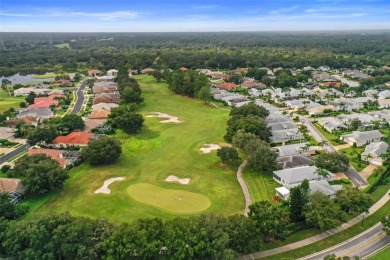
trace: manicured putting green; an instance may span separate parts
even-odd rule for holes
[[[162,188],[151,184],[145,183],[138,183],[128,187],[127,192],[133,199],[141,203],[147,204],[170,212],[177,213],[193,213],[203,211],[211,206],[211,202],[206,196],[199,194],[191,192],[179,190],[175,190]]]

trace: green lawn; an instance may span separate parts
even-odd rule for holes
[[[32,78],[37,79],[51,79],[55,78],[58,74],[52,73],[48,73],[46,74],[36,75],[32,76]]]
[[[316,123],[313,124],[320,132],[331,144],[336,146],[342,144],[342,142],[338,139],[336,135],[330,133],[325,130],[319,125]]]
[[[388,246],[388,247],[373,256],[368,258],[368,259],[373,260],[386,260],[390,259],[390,246]]]
[[[7,110],[12,107],[16,109],[20,107],[19,106],[20,102],[25,101],[25,97],[16,97],[10,96],[8,92],[3,90],[0,90],[0,113],[1,113]]]
[[[272,172],[266,173],[256,173],[249,170],[245,168],[243,172],[243,178],[245,182],[248,187],[251,198],[253,203],[256,202],[265,200],[272,201],[272,197],[276,195],[275,187],[276,188],[281,186],[272,179],[273,175]]]
[[[372,215],[364,219],[364,225],[358,224],[351,227],[344,231],[313,244],[294,250],[279,254],[273,256],[267,257],[267,260],[291,259],[295,259],[315,253],[343,242],[364,231],[371,227],[380,221],[382,217],[387,215],[390,210],[390,202],[387,202],[384,206]]]
[[[114,136],[121,141],[123,153],[117,163],[108,166],[94,167],[84,164],[73,169],[69,172],[70,178],[66,182],[63,189],[47,202],[43,199],[41,206],[35,206],[38,210],[37,214],[56,213],[68,211],[74,215],[80,215],[94,218],[103,216],[115,222],[131,222],[138,218],[153,217],[159,217],[165,219],[171,219],[180,214],[166,211],[153,206],[138,202],[131,198],[127,191],[130,186],[139,183],[147,183],[165,189],[185,191],[203,195],[211,202],[210,206],[202,212],[214,212],[227,215],[244,212],[244,196],[236,178],[237,167],[221,165],[215,151],[208,154],[202,154],[199,149],[204,143],[222,143],[229,112],[190,98],[174,94],[168,90],[166,83],[158,83],[150,76],[143,75],[135,77],[141,85],[145,102],[141,109],[142,114],[146,115],[150,112],[161,112],[178,116],[182,123],[160,123],[158,118],[145,118],[143,130],[139,134],[130,136],[119,131]],[[94,193],[108,178],[124,176],[126,180],[114,183],[110,186],[111,194],[107,195]],[[181,178],[190,178],[190,184],[184,185],[163,181],[170,175],[175,175]],[[163,205],[163,198],[158,198],[162,201],[155,203]],[[35,214],[30,211],[29,218]]]
[[[351,148],[341,149],[340,148],[339,152],[346,155],[350,160],[350,164],[359,172],[363,170],[368,164],[364,161],[359,160],[357,156],[363,152],[364,152],[365,149],[361,147],[353,148],[355,147],[349,147]]]
[[[132,198],[138,202],[154,206],[161,209],[169,212],[178,213],[189,213],[200,212],[206,210],[211,204],[210,200],[205,196],[197,193],[180,190],[175,190],[162,188],[148,183],[139,183],[130,186],[127,190],[127,192]]]

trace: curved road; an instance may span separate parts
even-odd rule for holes
[[[72,114],[78,114],[80,111],[82,107],[82,105],[84,101],[84,94],[83,92],[87,83],[87,80],[84,80],[81,84],[77,90],[77,100],[75,105],[71,113]]]
[[[299,259],[300,260],[312,260],[323,259],[327,255],[334,254],[338,257],[342,257],[347,256],[352,257],[357,256],[363,259],[371,255],[375,252],[388,245],[390,245],[390,235],[386,235],[386,234],[382,229],[383,227],[381,223],[379,223],[374,226],[368,230],[350,239],[331,248],[322,251]]]
[[[24,144],[13,151],[8,153],[1,157],[0,158],[0,165],[6,162],[10,159],[27,150],[31,146],[28,144]]]
[[[247,164],[247,160],[244,160],[242,164],[239,167],[237,171],[237,178],[240,185],[243,191],[245,199],[245,206],[244,215],[247,216],[248,216],[249,211],[249,207],[252,203],[252,202],[249,191],[247,187],[245,182],[242,177],[242,171],[246,165]]]
[[[325,149],[329,152],[337,152],[337,151],[333,146],[332,144],[328,142],[326,138],[319,132],[317,128],[314,127],[310,121],[306,118],[300,117],[300,122],[301,120],[302,124],[306,126],[308,130],[316,141],[321,142],[321,141],[325,141],[328,143],[325,147]],[[356,187],[364,186],[368,185],[368,184],[364,178],[351,166],[350,166],[348,170],[344,173],[351,181]]]

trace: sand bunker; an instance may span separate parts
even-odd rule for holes
[[[200,150],[204,153],[209,153],[213,150],[217,150],[221,148],[219,145],[215,144],[205,144],[203,145],[207,147],[201,147]]]
[[[169,115],[164,113],[158,112],[151,112],[145,117],[157,117],[163,119],[165,119],[160,121],[162,123],[168,123],[172,122],[175,123],[179,123],[181,122],[178,117]]]
[[[108,187],[110,184],[116,181],[121,181],[125,179],[124,177],[118,177],[114,178],[111,178],[105,181],[102,187],[95,191],[95,193],[99,193],[110,194],[111,192],[111,191]]]
[[[173,175],[169,175],[165,180],[165,181],[170,182],[175,182],[175,181],[180,183],[181,184],[185,185],[189,184],[190,180],[189,178],[178,178],[178,177]]]

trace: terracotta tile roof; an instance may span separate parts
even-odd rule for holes
[[[89,143],[89,139],[94,135],[93,133],[77,132],[73,132],[65,136],[59,136],[54,139],[53,143],[56,144],[76,145],[86,145]]]
[[[111,113],[111,111],[103,109],[99,109],[101,110],[96,110],[92,111],[91,115],[87,118],[94,119],[103,119],[108,118],[108,117]]]
[[[337,87],[337,88],[341,86],[341,83],[339,82],[326,82],[324,85],[328,87]]]
[[[57,97],[64,96],[59,94],[55,94],[47,97],[39,97],[34,99],[34,104],[33,104],[27,107],[30,108],[50,108],[51,104],[52,105],[58,106],[59,102],[59,101],[54,99]]]
[[[140,71],[143,73],[154,72],[155,70],[151,68],[146,68]]]
[[[96,69],[91,69],[93,70],[88,70],[88,74],[96,74],[101,73],[101,71]]]
[[[21,186],[21,182],[20,179],[8,178],[0,178],[0,193],[7,192],[11,192],[20,191]]]
[[[227,79],[231,77],[227,74],[221,73],[215,72],[217,73],[210,73],[211,78],[216,78]]]
[[[62,168],[65,168],[67,163],[67,160],[62,157],[63,150],[49,149],[44,149],[38,148],[40,149],[30,149],[28,150],[28,154],[29,156],[37,154],[45,154],[50,157],[54,160],[58,162]]]
[[[189,69],[185,67],[181,67],[180,70],[183,71],[187,71]]]
[[[225,90],[231,90],[236,88],[237,86],[236,84],[232,83],[219,83],[215,85],[217,88],[227,89]]]
[[[6,125],[18,125],[16,124],[21,123],[23,122],[30,125],[35,124],[37,122],[36,118],[35,118],[31,116],[27,116],[25,117],[12,119],[5,121]]]

